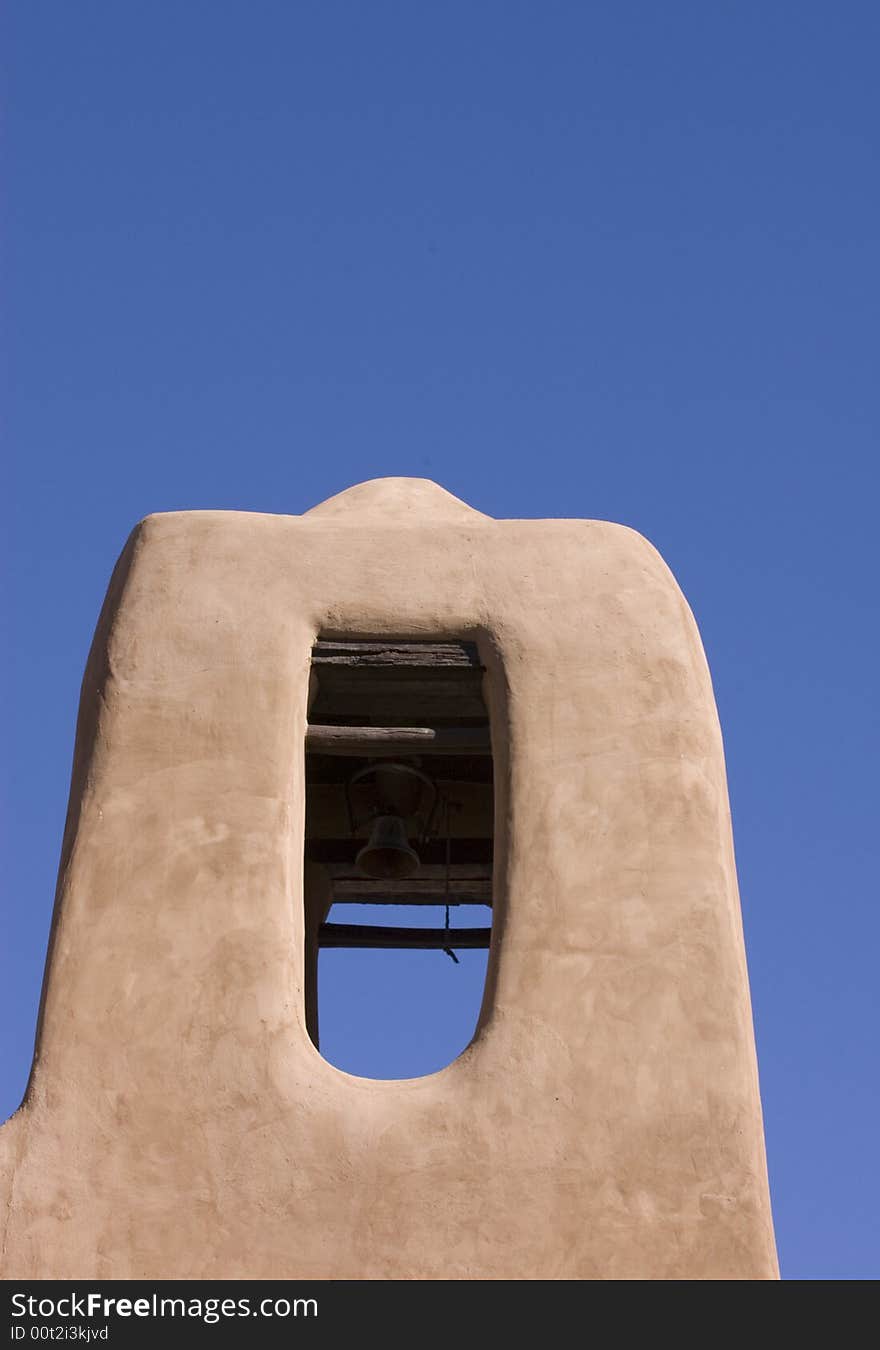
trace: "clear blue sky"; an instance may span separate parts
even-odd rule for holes
[[[131,526],[148,511],[206,507],[297,513],[353,482],[380,475],[428,475],[481,510],[500,517],[586,516],[626,522],[650,537],[675,571],[702,628],[725,734],[779,1249],[788,1278],[880,1276],[877,1044],[877,807],[878,185],[880,7],[873,3],[490,2],[399,3],[29,0],[5,10],[5,527],[2,935],[0,966],[0,1118],[15,1109],[26,1080],[66,802],[79,680],[109,572]],[[417,1043],[391,1045],[377,1072],[407,1072],[413,1052],[444,1059],[460,1048],[421,1005]],[[461,969],[432,955],[432,990],[478,985],[478,960]]]

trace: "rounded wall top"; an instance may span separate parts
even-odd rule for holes
[[[400,523],[467,523],[475,518],[490,519],[485,514],[476,510],[430,479],[403,477],[385,477],[359,483],[327,499],[303,514],[309,517],[319,516],[341,524],[358,524],[366,517],[379,516]]]

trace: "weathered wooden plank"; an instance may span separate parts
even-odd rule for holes
[[[487,718],[480,673],[461,669],[431,674],[429,679],[421,668],[362,670],[346,667],[321,667],[318,688],[310,710],[314,721],[369,721],[392,724],[434,724]]]
[[[387,881],[353,877],[337,880],[333,883],[333,897],[335,901],[348,903],[437,905],[444,903],[447,892],[444,879],[424,879],[420,877]],[[450,878],[448,889],[450,902],[465,904],[491,904],[492,884],[490,878]]]
[[[327,870],[331,877],[334,898],[340,902],[365,903],[386,903],[443,904],[448,884],[450,898],[456,903],[492,905],[492,862],[455,863],[446,868],[445,864],[423,863],[415,877],[396,879],[366,879],[354,863],[327,864]]]
[[[351,892],[335,896],[336,902],[343,904],[378,906],[387,905],[394,906],[405,905],[417,908],[434,907],[442,907],[447,903],[445,895],[441,893],[412,896],[381,896],[377,894],[360,894],[355,889]],[[451,906],[481,906],[492,909],[491,898],[476,895],[460,894],[450,896],[448,902]]]
[[[401,949],[406,950],[487,949],[490,944],[491,929],[487,928],[457,929],[427,929],[324,923],[319,930],[319,948]]]
[[[335,755],[378,757],[421,754],[466,755],[492,754],[488,727],[366,727],[310,724],[305,733],[306,752]]]
[[[312,653],[313,665],[320,666],[382,667],[420,667],[428,669],[440,669],[454,667],[482,669],[475,642],[396,642],[392,641],[354,642],[319,641],[315,643]]]
[[[475,884],[485,882],[490,882],[492,878],[492,862],[470,861],[468,862],[451,862],[448,869],[450,880],[463,881],[471,881]],[[445,863],[423,863],[418,870],[417,878],[402,879],[393,883],[404,887],[416,879],[433,883],[444,882],[446,874]],[[366,880],[353,862],[347,861],[340,863],[326,863],[326,871],[335,883],[341,880],[357,880],[361,882]],[[372,883],[380,887],[387,884],[383,881],[376,880]]]

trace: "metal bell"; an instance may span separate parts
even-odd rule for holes
[[[378,879],[394,879],[410,877],[416,873],[420,865],[418,854],[409,845],[404,820],[398,815],[381,815],[376,818],[372,826],[369,840],[357,854],[356,864],[366,876]]]

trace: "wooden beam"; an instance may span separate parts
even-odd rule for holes
[[[338,903],[360,905],[410,905],[423,908],[428,906],[441,907],[446,903],[446,895],[441,892],[412,894],[403,896],[361,892],[352,886],[351,890],[347,889],[334,895],[334,901]],[[450,893],[449,902],[450,906],[483,906],[492,909],[492,897],[463,892],[458,894]]]
[[[451,862],[448,869],[450,881],[464,881],[475,885],[492,882],[492,862],[477,860],[466,862]],[[410,879],[395,880],[392,884],[400,887],[409,885],[414,881],[427,881],[435,888],[443,886],[447,870],[444,862],[428,863],[423,861],[416,876]],[[366,879],[358,867],[351,861],[326,863],[326,869],[335,885],[340,881],[356,880],[363,883]],[[375,881],[376,885],[389,884],[383,881]]]
[[[368,878],[355,879],[336,881],[333,887],[333,900],[343,903],[441,905],[445,902],[446,894],[443,885],[433,881],[414,879],[410,881],[379,882]],[[482,904],[491,906],[492,898],[491,881],[480,881],[450,880],[448,895],[451,904]]]
[[[447,883],[446,870],[444,864],[422,864],[416,877],[385,880],[367,878],[352,864],[326,864],[335,901],[350,903],[439,905],[444,903]],[[448,881],[450,901],[455,904],[492,904],[492,863],[450,864]]]
[[[396,641],[348,642],[320,641],[313,644],[312,661],[315,666],[422,668],[428,670],[458,668],[482,670],[476,644],[471,642],[428,642]]]
[[[398,668],[362,669],[347,667],[324,666],[311,668],[318,681],[318,692],[309,708],[312,722],[363,722],[381,724],[437,725],[487,719],[480,672],[469,669],[453,669],[427,672],[421,668]]]
[[[451,929],[404,928],[324,923],[319,930],[319,948],[397,949],[406,950],[489,949],[491,929],[487,928]]]
[[[309,725],[306,731],[306,752],[311,753],[368,757],[392,757],[423,754],[458,755],[491,755],[491,749],[488,727],[381,727]]]

